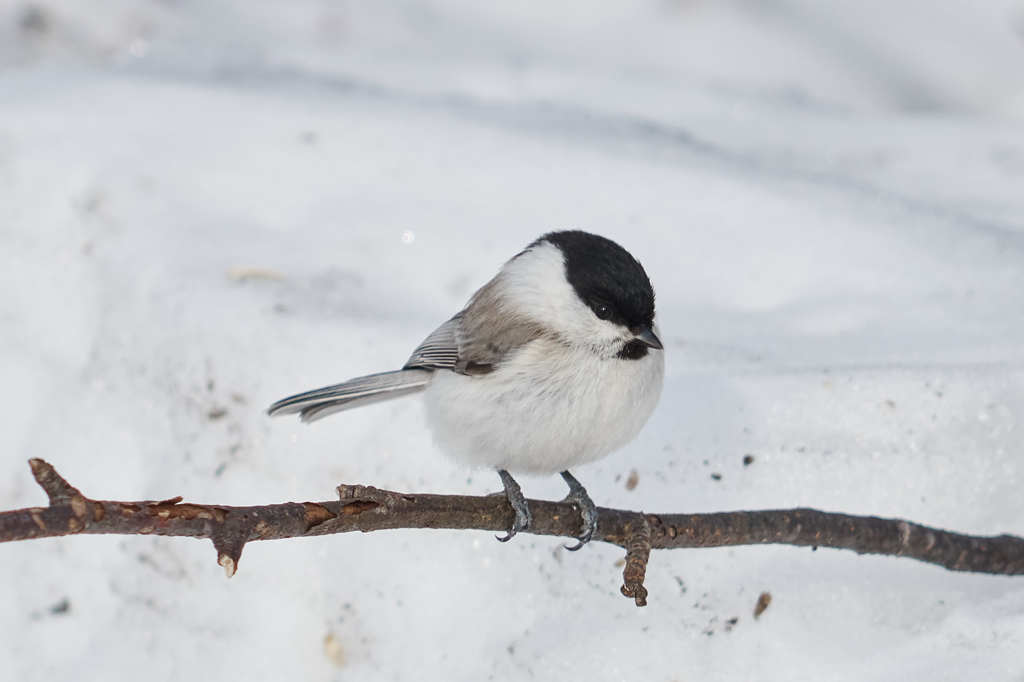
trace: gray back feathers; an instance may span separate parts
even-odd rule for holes
[[[498,293],[498,279],[499,275],[475,293],[466,308],[435,330],[413,353],[404,368],[446,369],[469,375],[484,374],[493,370],[508,353],[545,334],[539,325],[511,312],[504,306]]]

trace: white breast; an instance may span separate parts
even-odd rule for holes
[[[604,457],[634,438],[651,414],[660,396],[664,370],[664,353],[656,350],[638,360],[604,358],[582,348],[571,348],[551,339],[540,339],[524,345],[488,375],[468,376],[446,371],[437,371],[425,393],[428,420],[440,449],[464,464],[527,473],[553,473]]]

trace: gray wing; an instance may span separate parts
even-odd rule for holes
[[[415,349],[402,369],[420,368],[427,369],[449,369],[453,370],[458,366],[459,354],[458,330],[463,312],[460,312],[436,329]]]
[[[459,373],[472,375],[489,373],[511,352],[531,341],[545,335],[542,328],[537,324],[504,310],[492,280],[475,294],[465,309],[443,324],[425,339],[409,358],[403,369],[448,369]]]

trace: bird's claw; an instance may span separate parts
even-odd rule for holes
[[[528,529],[532,522],[532,515],[528,505],[519,485],[506,470],[499,470],[498,472],[504,487],[504,493],[514,513],[514,518],[511,526],[504,537],[495,536],[498,541],[503,542],[509,541],[519,532]]]
[[[564,549],[571,552],[577,551],[590,541],[592,537],[592,533],[587,533],[577,539],[577,543],[571,546],[569,545],[563,545]]]
[[[571,546],[563,545],[569,551],[578,551],[592,539],[597,529],[597,510],[596,506],[583,486],[567,471],[562,471],[561,475],[569,487],[570,493],[561,501],[573,503],[580,512],[582,523],[582,534],[577,537],[577,543]]]
[[[499,536],[495,536],[498,541],[502,542],[506,542],[510,540],[519,532],[528,529],[532,521],[532,516],[527,505],[517,508],[514,502],[509,501],[512,504],[515,515],[513,523],[504,537]]]

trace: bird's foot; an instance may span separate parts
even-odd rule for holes
[[[567,471],[562,471],[561,475],[569,487],[569,494],[561,501],[573,503],[579,510],[582,520],[582,533],[577,539],[577,544],[573,546],[566,545],[565,548],[570,551],[577,551],[590,541],[597,529],[597,508],[584,487],[580,484],[578,480]]]
[[[515,514],[513,522],[507,533],[504,537],[495,536],[501,542],[506,542],[513,538],[518,532],[526,530],[532,522],[532,516],[525,498],[519,485],[506,470],[498,470],[504,489],[504,494]]]

